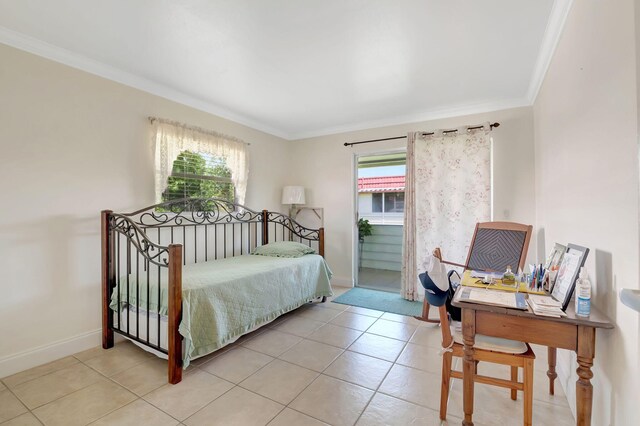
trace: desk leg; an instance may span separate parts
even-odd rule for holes
[[[554,396],[554,381],[557,377],[556,368],[556,361],[557,349],[553,347],[548,347],[548,368],[547,375],[549,379],[549,394]]]
[[[595,328],[586,326],[578,326],[578,340],[577,357],[578,367],[576,371],[578,376],[576,384],[576,396],[577,426],[587,426],[591,424],[591,414],[592,408],[593,388],[590,381],[593,376],[591,369],[595,352]]]
[[[472,416],[473,412],[474,396],[474,382],[473,378],[476,368],[476,364],[474,360],[474,351],[473,347],[475,342],[475,311],[470,309],[462,309],[462,326],[464,347],[463,370],[463,403],[464,415],[463,426],[473,426]]]

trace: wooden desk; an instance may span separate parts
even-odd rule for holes
[[[593,389],[590,381],[593,376],[591,369],[595,353],[595,332],[596,328],[613,329],[613,324],[601,313],[592,306],[590,318],[582,318],[575,315],[573,302],[567,309],[568,318],[553,318],[537,316],[531,312],[472,303],[459,302],[454,300],[452,305],[462,309],[462,327],[464,347],[463,370],[463,390],[464,426],[472,426],[474,390],[473,375],[475,371],[474,346],[476,333],[542,345],[549,347],[549,370],[547,374],[551,381],[549,391],[553,392],[553,380],[556,376],[555,370],[556,348],[568,349],[576,352],[578,361],[576,389],[577,426],[591,425],[591,416]]]

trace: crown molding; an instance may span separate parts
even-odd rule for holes
[[[530,105],[534,104],[547,72],[563,31],[565,23],[573,3],[573,0],[555,0],[552,7],[534,69],[531,78],[529,87],[526,96]]]
[[[347,124],[342,126],[318,129],[312,131],[293,134],[292,139],[297,140],[363,130],[408,124],[440,119],[456,117],[490,112],[514,108],[531,106],[527,98],[517,98],[494,101],[489,101],[478,103],[452,106],[428,110],[423,111],[419,113],[398,116],[388,119]]]
[[[233,112],[223,107],[187,94],[173,88],[122,70],[59,47],[0,26],[0,43],[7,45],[98,76],[196,109],[213,114],[220,117],[284,139],[289,139],[287,133],[283,131]]]
[[[221,106],[187,94],[166,85],[147,79],[53,45],[0,26],[0,42],[13,47],[51,60],[125,85],[220,117],[287,140],[296,140],[354,131],[412,123],[488,112],[533,105],[543,82],[558,43],[573,0],[555,0],[553,4],[527,92],[526,97],[502,100],[490,100],[473,104],[457,105],[433,109],[386,119],[360,122],[302,132],[287,132],[229,110]]]

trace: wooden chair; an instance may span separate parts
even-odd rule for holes
[[[443,260],[440,248],[434,249],[434,255],[440,259],[443,263],[468,269],[504,272],[507,266],[511,266],[515,274],[519,268],[524,269],[525,262],[533,226],[510,222],[483,222],[476,225],[465,264]],[[423,302],[422,316],[416,318],[425,322],[438,323],[440,319],[430,319],[428,315],[430,307],[426,296]]]
[[[476,371],[472,378],[474,382],[497,386],[511,389],[511,399],[517,400],[517,390],[523,391],[524,397],[524,425],[528,426],[532,425],[533,381],[535,354],[527,343],[489,337],[476,334],[476,342],[474,346],[474,357],[476,361]],[[440,408],[440,420],[446,420],[447,408],[451,378],[463,379],[463,371],[452,370],[452,357],[464,357],[461,333],[452,332],[446,307],[446,293],[439,290],[426,274],[421,274],[421,281],[425,289],[425,298],[429,299],[430,304],[438,307],[442,333],[442,370]],[[478,362],[490,362],[510,366],[511,370],[511,376],[510,380],[501,379],[477,374],[477,366]],[[518,367],[523,369],[523,382],[518,382]]]

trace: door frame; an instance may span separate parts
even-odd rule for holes
[[[406,153],[407,151],[406,147],[402,148],[394,148],[363,152],[357,152],[352,154],[352,165],[351,169],[352,177],[352,211],[354,223],[352,221],[352,274],[353,288],[358,287],[359,273],[358,267],[359,259],[359,243],[357,222],[359,218],[358,187],[358,163],[359,158],[364,157],[376,156],[380,155]],[[405,160],[405,168],[406,166],[406,158]]]

